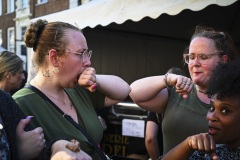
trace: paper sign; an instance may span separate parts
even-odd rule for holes
[[[145,128],[145,121],[143,120],[135,120],[127,119],[123,119],[122,122],[122,135],[125,136],[139,137],[144,138]]]

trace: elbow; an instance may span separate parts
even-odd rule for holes
[[[133,102],[137,104],[137,105],[141,105],[141,101],[142,102],[140,98],[139,99],[136,91],[135,93],[132,89],[130,93],[129,94],[129,95]]]
[[[120,93],[118,98],[116,98],[120,101],[123,101],[124,100],[128,97],[130,92],[131,92],[131,87],[130,89],[129,85],[127,85],[123,88],[125,89],[122,89],[121,95]]]
[[[129,94],[130,98],[134,101],[133,102],[139,105],[143,100],[142,93],[143,92],[139,90],[138,87],[135,86],[134,83],[130,85],[131,91]]]

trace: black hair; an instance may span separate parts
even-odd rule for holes
[[[213,73],[209,81],[209,86],[207,90],[207,93],[209,97],[215,95],[213,94],[218,94],[218,96],[224,97],[228,97],[240,95],[240,59],[236,59],[236,60],[228,62],[229,63],[219,63],[213,71]]]

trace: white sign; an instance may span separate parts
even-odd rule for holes
[[[144,138],[145,128],[145,121],[143,120],[135,120],[127,119],[123,119],[122,122],[122,135],[125,136],[139,137]]]

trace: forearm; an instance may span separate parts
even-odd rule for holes
[[[157,141],[153,141],[150,143],[146,143],[146,148],[151,159],[153,160],[157,160],[159,156],[160,157],[161,156],[159,151],[159,147]]]
[[[151,100],[152,98],[157,96],[160,91],[166,88],[164,80],[164,75],[162,76],[154,76],[141,79],[135,81],[130,85],[131,89],[131,91],[130,95],[133,100],[138,103],[138,102],[142,102]],[[142,94],[143,93],[145,94]]]
[[[153,112],[160,113],[164,112],[168,99],[168,90],[166,89],[165,80],[164,81],[165,77],[164,75],[162,76],[157,76],[149,77],[138,80],[134,82],[130,85],[131,89],[130,96],[135,103],[140,107]]]
[[[125,99],[128,95],[130,92],[130,88],[128,84],[122,79],[116,76],[112,75],[96,75],[97,83],[98,83],[98,87],[97,89],[107,97],[111,99],[121,101]]]

